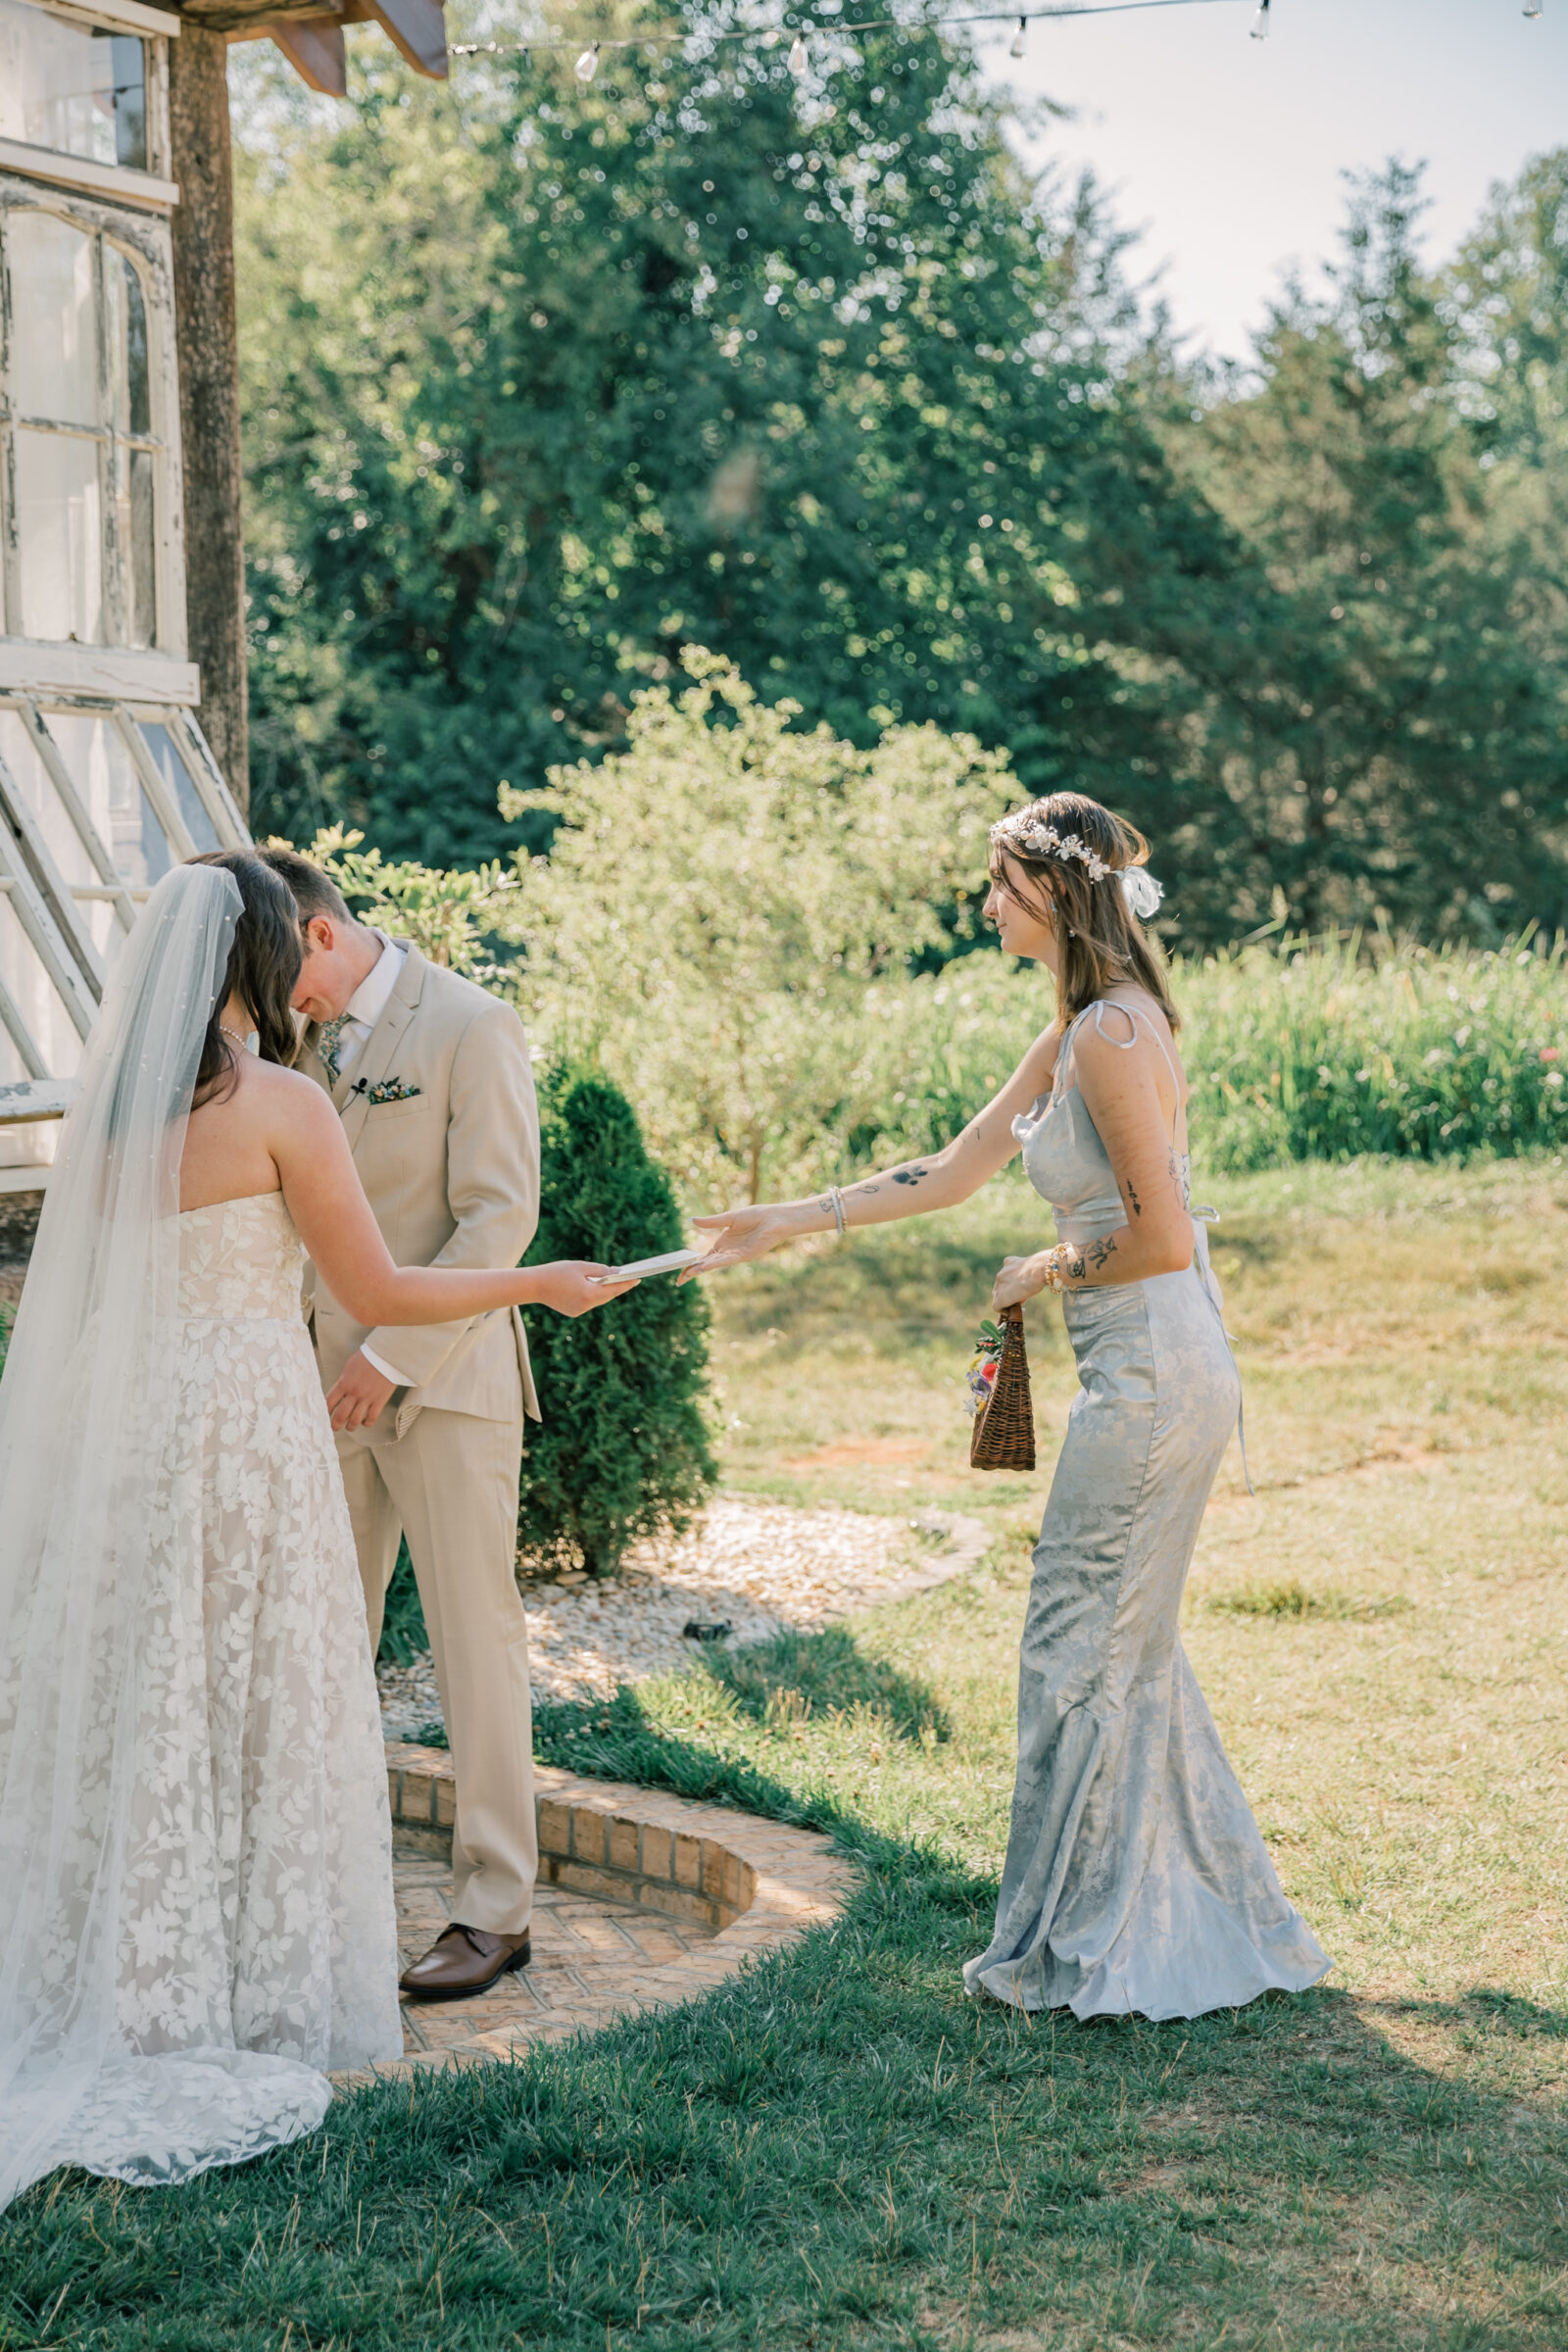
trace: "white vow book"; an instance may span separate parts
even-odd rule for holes
[[[603,1276],[588,1278],[595,1282],[606,1283],[676,1271],[701,1261],[709,1253],[701,1250],[683,1250],[610,1268]]]

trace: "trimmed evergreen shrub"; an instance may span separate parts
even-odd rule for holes
[[[662,1531],[681,1533],[717,1478],[700,1404],[707,1378],[708,1306],[699,1284],[679,1287],[673,1276],[660,1276],[589,1315],[570,1320],[537,1308],[525,1317],[544,1421],[527,1425],[519,1517],[519,1547],[524,1558],[557,1570],[580,1565],[597,1577],[612,1573],[630,1544]],[[582,1257],[612,1265],[682,1247],[683,1223],[667,1176],[648,1155],[633,1108],[613,1084],[569,1064],[555,1073],[542,1090],[543,1162],[540,1224],[524,1263]]]

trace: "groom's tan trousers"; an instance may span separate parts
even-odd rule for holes
[[[396,1566],[400,1533],[406,1534],[423,1611],[455,1768],[457,1814],[453,1842],[453,1918],[498,1935],[519,1935],[528,1925],[537,1868],[526,1618],[514,1572],[522,1424],[520,1394],[514,1422],[426,1407],[416,1414],[402,1437],[371,1446],[340,1436],[338,1448],[365,1592],[372,1656],[379,1644],[386,1592]]]

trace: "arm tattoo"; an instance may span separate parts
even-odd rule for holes
[[[1068,1258],[1064,1271],[1070,1281],[1083,1282],[1086,1275],[1086,1263],[1084,1255],[1080,1252]]]
[[[1124,1197],[1134,1218],[1140,1217],[1142,1212],[1140,1203],[1134,1187],[1129,1180],[1122,1187]]]
[[[930,1171],[926,1167],[918,1165],[910,1168],[900,1169],[893,1172],[892,1181],[901,1185],[915,1185]]]
[[[1090,1261],[1098,1273],[1116,1252],[1116,1244],[1112,1238],[1104,1237],[1095,1244],[1089,1253]]]

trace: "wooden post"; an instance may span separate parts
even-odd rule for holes
[[[225,37],[184,18],[179,35],[170,41],[171,172],[180,191],[172,221],[183,467],[188,655],[201,666],[201,718],[218,762],[243,814],[248,811],[249,788],[242,489],[230,135]]]

